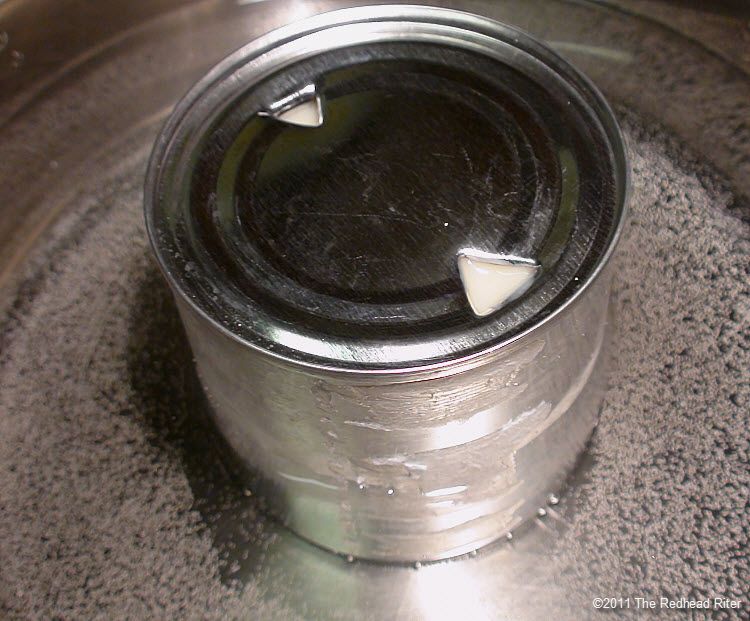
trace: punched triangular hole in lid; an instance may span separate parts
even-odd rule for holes
[[[305,127],[320,127],[323,123],[322,109],[320,100],[317,96],[313,99],[299,104],[276,115],[275,118],[279,121],[290,124]]]
[[[268,110],[260,111],[258,115],[272,118],[280,122],[301,127],[320,127],[324,122],[322,101],[313,83],[298,91],[272,104]]]
[[[498,310],[507,303],[521,295],[530,287],[540,267],[534,260],[508,255],[493,254],[464,248],[458,254],[457,260],[459,272],[467,299],[474,313],[478,316],[486,316]]]

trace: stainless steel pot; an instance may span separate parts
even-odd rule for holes
[[[606,264],[616,244],[624,214],[627,172],[623,145],[613,115],[596,89],[560,57],[517,29],[465,13],[425,7],[385,6],[338,11],[278,30],[239,50],[216,67],[180,103],[158,139],[146,181],[146,217],[152,244],[175,296],[217,424],[253,477],[251,485],[290,528],[313,542],[343,554],[390,561],[433,560],[470,552],[506,534],[541,508],[569,472],[593,428],[602,397],[609,282]],[[484,312],[472,303],[472,289],[457,263],[464,257],[490,257],[491,266],[478,265],[483,287],[495,266],[533,265],[534,279]]]
[[[515,531],[513,542],[487,547],[475,557],[413,568],[352,563],[312,546],[273,521],[248,519],[253,513],[225,500],[237,496],[233,487],[217,489],[213,478],[197,477],[190,464],[203,464],[200,473],[210,472],[214,461],[201,454],[205,443],[188,441],[189,464],[176,457],[189,424],[180,419],[169,428],[178,441],[156,450],[172,467],[188,471],[180,485],[190,485],[206,531],[221,558],[227,558],[226,575],[245,589],[229,610],[207,610],[206,590],[221,591],[220,583],[197,577],[187,585],[181,571],[150,572],[163,530],[145,531],[128,557],[145,569],[136,577],[142,587],[131,591],[130,576],[110,554],[102,556],[99,538],[66,539],[66,521],[42,512],[19,530],[31,558],[40,553],[39,528],[53,546],[70,544],[70,554],[51,556],[44,564],[50,577],[70,566],[75,553],[92,575],[105,576],[112,610],[163,610],[164,593],[189,594],[179,602],[184,616],[238,616],[281,619],[590,619],[601,615],[590,603],[606,589],[625,590],[647,578],[671,592],[690,593],[696,586],[694,571],[678,576],[666,570],[670,550],[717,550],[714,561],[722,566],[725,530],[715,528],[686,548],[680,531],[633,523],[632,514],[618,513],[624,493],[616,493],[605,507],[595,500],[611,473],[602,452],[606,437],[600,432],[594,465],[576,471],[588,485],[567,497],[545,517]],[[12,282],[25,276],[29,258],[55,242],[55,223],[112,189],[112,179],[126,174],[133,185],[142,186],[141,155],[151,149],[157,128],[181,94],[217,61],[258,35],[300,17],[357,3],[343,0],[287,1],[160,0],[96,3],[79,0],[13,0],[0,3],[0,121],[3,127],[0,162],[0,305],[10,305],[16,298]],[[624,0],[604,3],[527,0],[456,0],[447,4],[521,26],[552,46],[593,79],[611,102],[657,122],[727,177],[740,197],[750,192],[748,144],[727,138],[738,133],[738,102],[750,101],[747,48],[747,10],[728,2],[674,4]],[[75,590],[30,571],[21,560],[4,568],[6,604],[18,603],[21,616],[75,616],[75,602],[93,599],[87,582]],[[49,463],[37,473],[26,493],[57,498],[46,485],[48,469],[71,481],[68,516],[77,520],[85,509],[88,489],[75,485],[87,471],[109,478],[123,474],[114,464],[90,464],[93,437],[84,436],[73,462]],[[122,511],[115,497],[111,511],[97,516],[89,511],[80,526],[87,533],[129,531],[133,519],[150,511],[148,505],[129,504],[133,511]],[[105,290],[92,308],[91,319],[98,327],[108,313],[132,315],[138,325],[154,321],[131,307],[111,309]],[[633,534],[633,550],[612,541],[594,554],[595,540],[577,541],[580,533],[605,535],[622,528]],[[681,502],[657,517],[664,523],[687,515]],[[135,427],[149,428],[148,412],[135,412]],[[33,587],[21,594],[14,590],[25,573]],[[174,567],[184,568],[197,557],[174,557]],[[196,512],[183,516],[192,533]],[[111,212],[97,212],[95,219],[110,219]],[[203,576],[204,556],[193,576]],[[708,298],[713,283],[704,284]],[[52,393],[65,387],[50,385]]]

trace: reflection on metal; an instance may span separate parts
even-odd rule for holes
[[[474,313],[478,316],[486,316],[496,311],[509,302],[521,296],[531,285],[540,267],[535,261],[518,257],[492,254],[468,249],[459,251],[457,261],[460,275],[468,301]]]
[[[554,49],[562,53],[568,53],[591,57],[598,58],[612,62],[627,64],[633,62],[635,57],[632,53],[615,48],[583,44],[569,41],[547,41],[547,44]]]
[[[266,110],[259,111],[257,115],[272,118],[280,122],[301,127],[319,127],[324,123],[324,118],[322,102],[313,83],[298,91],[274,103]]]

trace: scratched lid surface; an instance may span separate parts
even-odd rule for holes
[[[614,245],[624,209],[626,175],[623,148],[609,109],[590,84],[550,50],[515,29],[460,12],[410,7],[382,7],[374,20],[371,6],[367,21],[360,21],[356,10],[333,13],[272,34],[227,58],[181,102],[161,135],[152,157],[146,195],[147,223],[158,258],[175,289],[217,326],[251,345],[292,361],[332,368],[390,370],[444,364],[497,347],[562,310],[598,272]]]

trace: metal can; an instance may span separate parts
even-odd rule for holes
[[[177,106],[157,140],[146,177],[145,218],[156,256],[176,299],[217,426],[252,475],[254,489],[285,524],[305,538],[337,553],[388,561],[436,560],[472,551],[504,535],[531,516],[564,481],[594,428],[603,393],[611,257],[623,222],[628,184],[625,151],[613,113],[591,83],[547,47],[515,28],[467,13],[437,8],[393,5],[340,10],[277,30],[237,51],[214,68]]]

